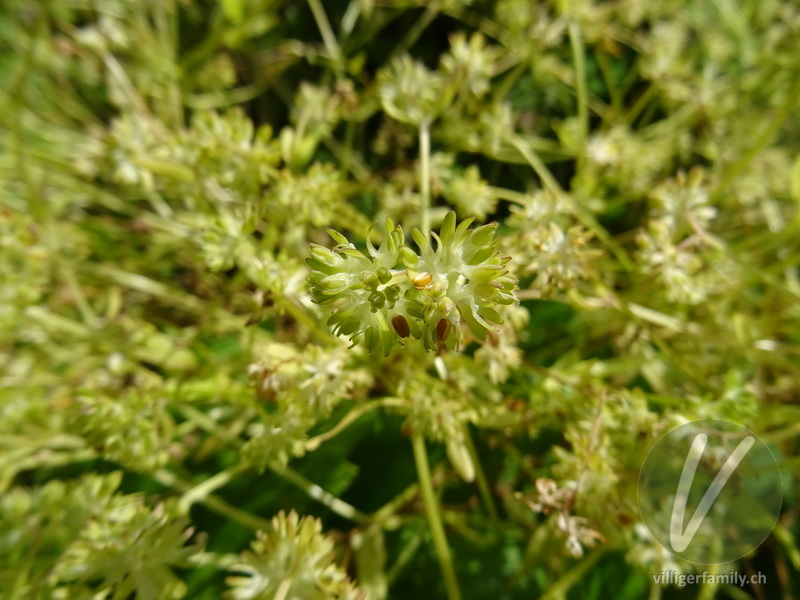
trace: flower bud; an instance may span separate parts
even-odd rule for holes
[[[398,289],[394,286],[390,286],[385,289],[384,292],[388,301],[392,304],[396,303],[399,298],[399,293]]]
[[[347,273],[338,273],[336,274],[330,275],[323,278],[319,281],[322,293],[330,295],[337,294],[343,291],[347,288],[350,277]]]
[[[363,272],[360,277],[361,281],[363,282],[364,286],[371,290],[377,290],[377,288],[380,283],[379,277],[375,274],[370,272]]]
[[[386,298],[384,294],[380,292],[375,291],[368,296],[368,300],[373,307],[377,309],[383,308],[386,302]]]
[[[381,284],[387,284],[392,278],[392,274],[387,268],[382,267],[377,270],[377,276]]]

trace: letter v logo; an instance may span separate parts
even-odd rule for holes
[[[751,436],[745,437],[729,456],[706,491],[685,529],[683,527],[688,498],[698,465],[706,446],[708,438],[706,434],[698,434],[693,441],[682,470],[673,506],[670,527],[670,543],[674,551],[680,553],[686,550],[718,496],[735,470],[755,443],[755,438]]]

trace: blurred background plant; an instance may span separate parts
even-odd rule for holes
[[[800,596],[796,485],[800,374],[800,234],[800,7],[790,0],[431,1],[143,0],[5,0],[0,7],[0,586],[3,598],[549,598],[792,598]],[[652,572],[702,568],[671,559],[644,529],[636,504],[637,472],[652,442],[673,425],[703,417],[741,422],[772,445],[784,472],[785,502],[779,523],[764,545],[732,568],[766,574],[768,583],[744,588],[710,584],[684,589],[654,583]],[[387,354],[353,346],[327,326],[331,307],[317,304],[307,283],[309,244],[331,247],[325,229],[338,230],[352,250],[368,254],[388,217],[406,232],[438,230],[450,211],[494,232],[521,301],[469,328],[458,311],[431,309],[424,340],[405,339],[414,323],[393,321]],[[405,288],[427,291],[429,271],[403,272]]]

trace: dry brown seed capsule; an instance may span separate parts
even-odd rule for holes
[[[436,328],[437,334],[437,338],[441,341],[445,341],[448,337],[451,331],[452,327],[452,323],[447,319],[441,319],[438,323]]]
[[[425,272],[423,272],[418,274],[412,279],[412,283],[416,289],[422,289],[431,284],[432,278],[432,274]]]
[[[410,330],[408,323],[403,315],[395,315],[391,320],[393,326],[395,330],[401,338],[405,338],[409,336]]]

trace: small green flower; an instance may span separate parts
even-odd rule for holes
[[[405,123],[417,125],[427,120],[432,120],[439,111],[442,104],[442,81],[440,75],[427,69],[422,63],[404,55],[379,72],[378,79],[379,93],[384,111],[395,120]]]
[[[482,97],[489,89],[491,80],[497,69],[496,64],[498,57],[498,51],[496,47],[488,45],[483,35],[479,33],[474,34],[468,39],[462,31],[450,36],[450,51],[441,57],[441,69],[446,75],[457,78],[463,91],[476,97]]]
[[[453,177],[442,192],[445,198],[459,210],[470,210],[478,219],[482,220],[494,211],[497,204],[497,197],[493,194],[487,182],[481,178],[479,169],[473,165],[467,168],[460,176]]]
[[[113,495],[101,511],[88,520],[76,539],[71,543],[62,556],[53,574],[56,580],[76,586],[91,585],[102,591],[101,596],[116,599],[133,597],[165,600],[184,597],[187,587],[172,569],[189,567],[189,559],[201,551],[201,544],[189,541],[195,532],[183,519],[177,518],[173,505],[160,504],[151,509],[146,506],[142,495],[123,496]]]
[[[386,356],[400,339],[398,332],[390,324],[394,317],[419,312],[413,299],[403,296],[397,280],[402,271],[393,270],[401,261],[401,252],[404,241],[402,229],[387,218],[385,229],[387,235],[378,250],[367,240],[368,256],[358,250],[341,234],[332,230],[327,231],[338,244],[332,250],[316,244],[311,245],[307,263],[313,269],[308,278],[315,301],[321,304],[334,303],[334,309],[328,321],[336,334],[348,336],[354,345],[363,339],[370,352],[380,349]]]
[[[424,337],[426,348],[433,349],[436,338],[444,341],[450,350],[459,347],[461,335],[460,318],[465,321],[471,333],[478,339],[484,341],[487,331],[496,329],[492,323],[501,324],[503,319],[496,309],[496,305],[509,305],[518,302],[514,294],[517,284],[516,279],[509,275],[505,265],[511,258],[501,258],[497,250],[496,223],[492,223],[473,229],[468,229],[474,219],[468,218],[456,226],[456,214],[450,211],[443,221],[439,235],[431,232],[438,245],[434,251],[427,239],[418,229],[411,232],[420,250],[420,257],[415,261],[407,263],[409,275],[415,272],[432,273],[431,282],[422,293],[426,296],[423,318],[426,326]],[[441,320],[447,320],[452,326],[442,325]]]
[[[337,335],[347,335],[354,344],[363,340],[371,352],[380,349],[386,355],[407,336],[423,339],[426,349],[433,350],[439,341],[452,351],[460,346],[462,318],[476,338],[484,340],[487,332],[503,321],[495,306],[515,303],[516,280],[508,274],[505,265],[509,259],[500,257],[497,250],[496,223],[469,230],[472,219],[467,219],[456,227],[456,215],[452,212],[445,217],[439,235],[432,233],[438,244],[435,251],[420,231],[414,229],[413,236],[420,250],[420,255],[404,245],[403,230],[387,219],[385,240],[377,250],[367,239],[368,256],[358,250],[336,231],[328,231],[339,244],[331,250],[315,244],[310,247],[309,266],[313,269],[308,279],[315,299],[320,304],[333,304],[334,308],[328,323]]]
[[[334,545],[330,538],[323,535],[321,521],[308,517],[299,518],[296,512],[292,511],[287,515],[281,512],[272,519],[272,532],[258,531],[256,540],[251,544],[251,550],[243,553],[241,563],[233,566],[231,570],[237,574],[229,577],[227,583],[233,587],[226,596],[235,600],[255,600],[279,598],[292,599],[325,600],[338,597],[345,593],[353,595],[356,591],[348,580],[347,575],[334,561]]]

